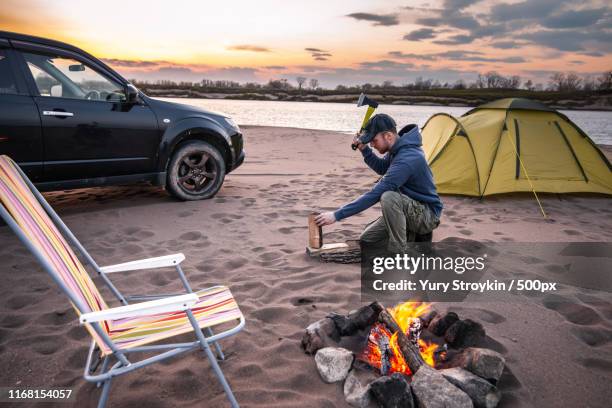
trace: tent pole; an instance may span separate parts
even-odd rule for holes
[[[544,219],[547,219],[547,216],[540,201],[533,185],[522,160],[513,141],[509,134],[509,132],[506,132],[506,133],[511,144],[514,150],[520,165],[524,172],[529,183],[536,200],[538,204]],[[514,126],[518,126],[517,122]]]

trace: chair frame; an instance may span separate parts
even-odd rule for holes
[[[89,324],[112,353],[104,357],[98,356],[98,360],[94,362],[94,356],[100,351],[94,339],[90,345],[83,376],[86,381],[96,383],[102,390],[98,403],[98,408],[103,408],[108,400],[111,382],[113,378],[179,355],[198,348],[203,350],[221,384],[232,407],[236,408],[239,406],[210,346],[214,345],[219,360],[225,360],[224,355],[218,341],[233,335],[242,330],[246,324],[242,313],[236,326],[215,335],[210,327],[201,329],[191,309],[198,299],[191,288],[180,265],[185,258],[182,253],[101,267],[95,261],[48,203],[17,164],[17,170],[34,196],[60,231],[85,259],[88,264],[95,270],[123,306],[87,313],[88,308],[73,294],[59,276],[50,263],[32,243],[4,206],[0,204],[0,215],[11,229],[32,253],[79,311],[81,324]],[[125,349],[119,349],[101,326],[100,321],[129,316],[137,316],[184,310],[193,328],[196,338],[194,342],[147,345]],[[187,293],[152,295],[142,295],[124,296],[113,284],[106,274],[146,269],[166,268],[174,266]],[[128,360],[128,354],[132,353],[164,351],[159,354],[134,362]],[[127,300],[147,300],[141,303],[129,304]],[[115,357],[117,362],[110,367],[110,357]],[[101,362],[101,371],[95,374]],[[213,289],[219,286],[208,288]]]

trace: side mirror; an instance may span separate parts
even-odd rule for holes
[[[131,104],[139,103],[138,102],[138,89],[131,84],[128,84],[125,89],[126,101],[126,103]]]

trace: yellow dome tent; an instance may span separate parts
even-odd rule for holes
[[[443,113],[433,115],[422,129],[423,149],[434,176],[438,192],[474,196],[483,196],[501,193],[531,191],[557,193],[586,192],[612,194],[612,167],[606,157],[589,137],[563,114],[538,102],[519,98],[506,98],[482,105],[457,118]]]

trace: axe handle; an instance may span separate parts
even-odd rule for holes
[[[364,129],[367,123],[371,117],[374,112],[376,108],[371,106],[368,106],[367,110],[364,117],[362,124],[360,128],[360,132]],[[358,144],[356,143],[352,143],[351,146],[352,150],[357,150],[358,146]]]

